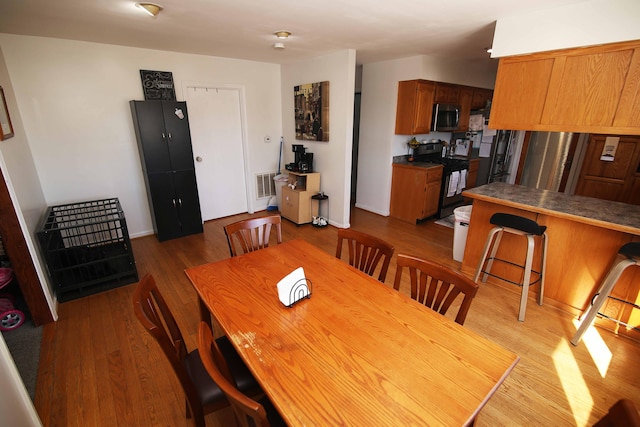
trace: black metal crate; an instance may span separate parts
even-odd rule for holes
[[[138,281],[138,275],[127,229],[126,220],[118,199],[114,198],[48,207],[44,218],[37,232],[38,241],[43,252],[58,300],[62,302],[67,301]]]

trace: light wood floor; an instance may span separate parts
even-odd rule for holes
[[[177,381],[155,343],[140,326],[132,311],[132,294],[135,284],[62,304],[59,308],[59,321],[45,326],[35,403],[44,426],[191,426],[192,422],[184,417],[184,399]],[[629,397],[640,407],[640,344],[617,337],[612,333],[593,328],[589,341],[598,354],[591,354],[584,342],[575,348],[568,342],[575,330],[573,317],[547,305],[539,307],[530,299],[525,323],[517,322],[518,288],[505,289],[492,285],[483,285],[470,309],[465,326],[518,354],[522,360],[479,415],[477,426],[585,426],[593,424],[618,398]],[[139,274],[152,273],[175,314],[190,349],[195,348],[198,317],[196,294],[183,272],[185,268],[229,257],[222,226],[250,215],[240,215],[205,223],[205,233],[160,243],[152,236],[132,240]],[[461,264],[452,260],[453,230],[430,222],[418,225],[411,225],[354,208],[351,224],[353,228],[379,236],[395,245],[396,251],[433,259],[457,269]],[[334,255],[337,233],[334,227],[314,228],[309,225],[297,227],[284,219],[283,224],[283,240],[303,238]],[[227,409],[207,417],[207,426],[231,426],[231,412]],[[387,277],[387,285],[392,286],[395,269],[395,256]]]

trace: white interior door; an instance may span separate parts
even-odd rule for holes
[[[198,190],[203,221],[246,212],[248,208],[245,175],[245,163],[243,147],[243,135],[241,115],[241,100],[239,88],[218,88],[188,87],[186,92]]]

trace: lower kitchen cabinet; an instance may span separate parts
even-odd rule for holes
[[[424,167],[407,164],[393,164],[390,211],[390,216],[414,224],[419,220],[427,218],[437,214],[442,180],[443,166],[437,165],[430,167]]]
[[[318,216],[318,201],[311,198],[320,191],[320,173],[305,173],[289,172],[288,185],[282,188],[282,199],[280,205],[280,212],[283,217],[297,224],[301,224],[312,223],[312,216]],[[293,184],[294,188],[288,187]]]
[[[175,171],[147,174],[149,201],[152,212],[153,224],[158,240],[162,241],[192,234],[203,232],[203,227],[199,202],[196,179],[194,169],[184,171]]]

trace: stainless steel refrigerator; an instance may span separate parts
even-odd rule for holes
[[[528,187],[555,191],[559,191],[564,171],[571,166],[570,151],[571,144],[573,137],[573,133],[567,132],[532,132],[525,160],[520,184]]]

